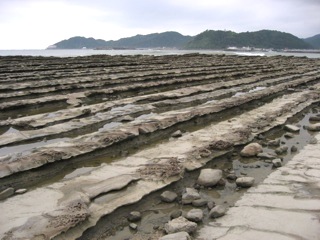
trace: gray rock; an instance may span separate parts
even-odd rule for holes
[[[10,187],[6,189],[1,192],[0,193],[0,200],[3,200],[10,197],[10,196],[14,195],[15,190],[13,190],[15,189]]]
[[[276,140],[272,140],[268,141],[268,145],[271,146],[280,146],[280,139],[274,139]]]
[[[133,211],[132,213],[131,211],[128,217],[128,220],[131,222],[135,222],[141,220],[141,213],[137,211]]]
[[[223,178],[222,178],[218,181],[217,185],[220,186],[225,186],[226,184],[226,180]]]
[[[309,142],[311,144],[317,144],[318,140],[314,137],[312,137]]]
[[[309,119],[309,121],[320,121],[320,116],[311,116]]]
[[[216,206],[210,210],[209,215],[212,218],[217,218],[222,216],[225,215],[225,214],[227,210],[224,206],[220,205],[218,205]]]
[[[296,136],[292,133],[287,132],[287,133],[284,134],[284,137],[287,138],[293,138]]]
[[[182,132],[179,130],[178,130],[170,135],[173,136],[171,137],[178,138],[182,136]]]
[[[210,200],[207,204],[208,209],[210,209],[210,210],[216,206],[215,202],[211,201]]]
[[[195,232],[197,228],[197,224],[194,222],[190,221],[185,218],[181,216],[181,217],[174,219],[165,224],[165,228],[164,226],[166,233],[172,234],[170,233],[185,232],[190,233]]]
[[[261,153],[263,151],[262,146],[258,143],[251,143],[247,145],[246,145],[239,154],[243,157],[250,157],[257,156],[257,154]]]
[[[260,153],[256,156],[262,159],[274,159],[275,157],[275,156],[269,153]]]
[[[170,219],[174,219],[179,217],[182,216],[182,211],[180,210],[177,210],[173,211],[170,215]]]
[[[276,154],[280,155],[286,153],[288,151],[288,147],[284,145],[285,146],[282,146],[276,149],[275,152]]]
[[[311,124],[306,126],[306,129],[310,131],[320,131],[320,123],[315,123],[317,124]]]
[[[229,176],[228,174],[226,178],[230,180],[236,180],[237,178],[238,177],[234,174],[229,174]]]
[[[254,183],[255,179],[252,177],[239,177],[241,178],[237,178],[236,183],[237,186],[245,188],[251,187]]]
[[[295,146],[292,146],[291,148],[291,152],[297,152],[298,150],[299,149]]]
[[[17,194],[22,194],[28,191],[26,190],[28,189],[19,189],[14,192]]]
[[[134,223],[130,223],[129,226],[131,229],[136,230],[138,227],[138,225]]]
[[[188,212],[186,216],[187,219],[194,222],[198,222],[202,221],[203,217],[203,211],[200,209],[192,209],[189,211]]]
[[[169,234],[158,239],[161,240],[191,240],[191,239],[190,235],[186,232],[179,232],[177,233]]]
[[[299,132],[300,130],[300,128],[294,125],[288,124],[284,126],[284,129],[291,132]]]
[[[176,200],[178,196],[177,195],[175,192],[170,191],[167,191],[163,192],[160,196],[161,200],[164,202],[170,203]]]
[[[281,167],[282,166],[282,162],[281,159],[274,159],[272,162],[273,166],[276,168]]]
[[[197,190],[193,188],[186,188],[186,190],[184,194],[183,192],[182,199],[182,203],[185,204],[191,204],[193,201],[201,198]]]
[[[192,201],[192,205],[195,207],[201,207],[207,205],[208,201],[204,199],[199,199]]]
[[[222,171],[219,169],[202,169],[198,178],[197,183],[200,185],[207,187],[215,186],[219,181],[222,177]]]

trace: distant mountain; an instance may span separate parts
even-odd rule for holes
[[[120,39],[116,41],[107,41],[99,39],[80,37],[73,37],[69,39],[61,41],[52,45],[47,48],[50,49],[77,49],[86,48],[90,49],[101,48],[163,48],[161,47],[170,48],[181,48],[185,46],[192,38],[191,36],[185,36],[177,32],[165,32],[161,33],[156,33],[145,35],[137,35],[132,37],[124,38]]]
[[[317,49],[320,49],[320,34],[316,35],[315,36],[304,39],[304,41],[311,45],[312,46]]]
[[[249,32],[237,33],[230,31],[219,31],[207,30],[194,37],[186,46],[187,49],[224,49],[230,47],[244,47],[246,46],[258,48],[289,49],[310,49],[313,47],[301,39],[291,34],[277,31],[267,30],[263,30],[255,32]]]

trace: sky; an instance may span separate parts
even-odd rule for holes
[[[206,30],[229,30],[237,32],[256,31],[264,29],[276,30],[290,33],[301,38],[310,37],[320,33],[320,0],[0,0],[0,49],[43,49],[59,41],[76,36],[92,37],[97,39],[116,40],[120,38],[134,36],[138,34],[146,34],[169,31],[177,31],[184,35],[196,35]]]

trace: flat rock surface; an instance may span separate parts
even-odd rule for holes
[[[299,239],[318,240],[320,235],[320,197],[319,193],[320,179],[320,144],[309,144],[284,166],[279,168],[271,174],[261,183],[257,186],[250,189],[241,199],[236,202],[235,207],[230,208],[226,215],[208,224],[200,229],[197,239],[216,239],[220,240],[243,239],[273,239],[282,240]],[[315,137],[320,141],[320,133]]]

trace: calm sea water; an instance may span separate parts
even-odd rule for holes
[[[277,55],[294,56],[313,58],[320,58],[320,54],[310,53],[294,53],[272,52],[234,52],[224,51],[202,50],[156,50],[152,49],[140,50],[102,50],[82,49],[77,50],[0,50],[0,56],[16,56],[20,55],[25,56],[44,56],[67,57],[85,56],[94,55],[99,55],[103,54],[110,55],[136,55],[140,54],[145,55],[154,55],[159,56],[163,55],[184,54],[192,53],[215,54],[228,54],[245,55],[252,56],[256,55],[261,56],[273,56]]]

